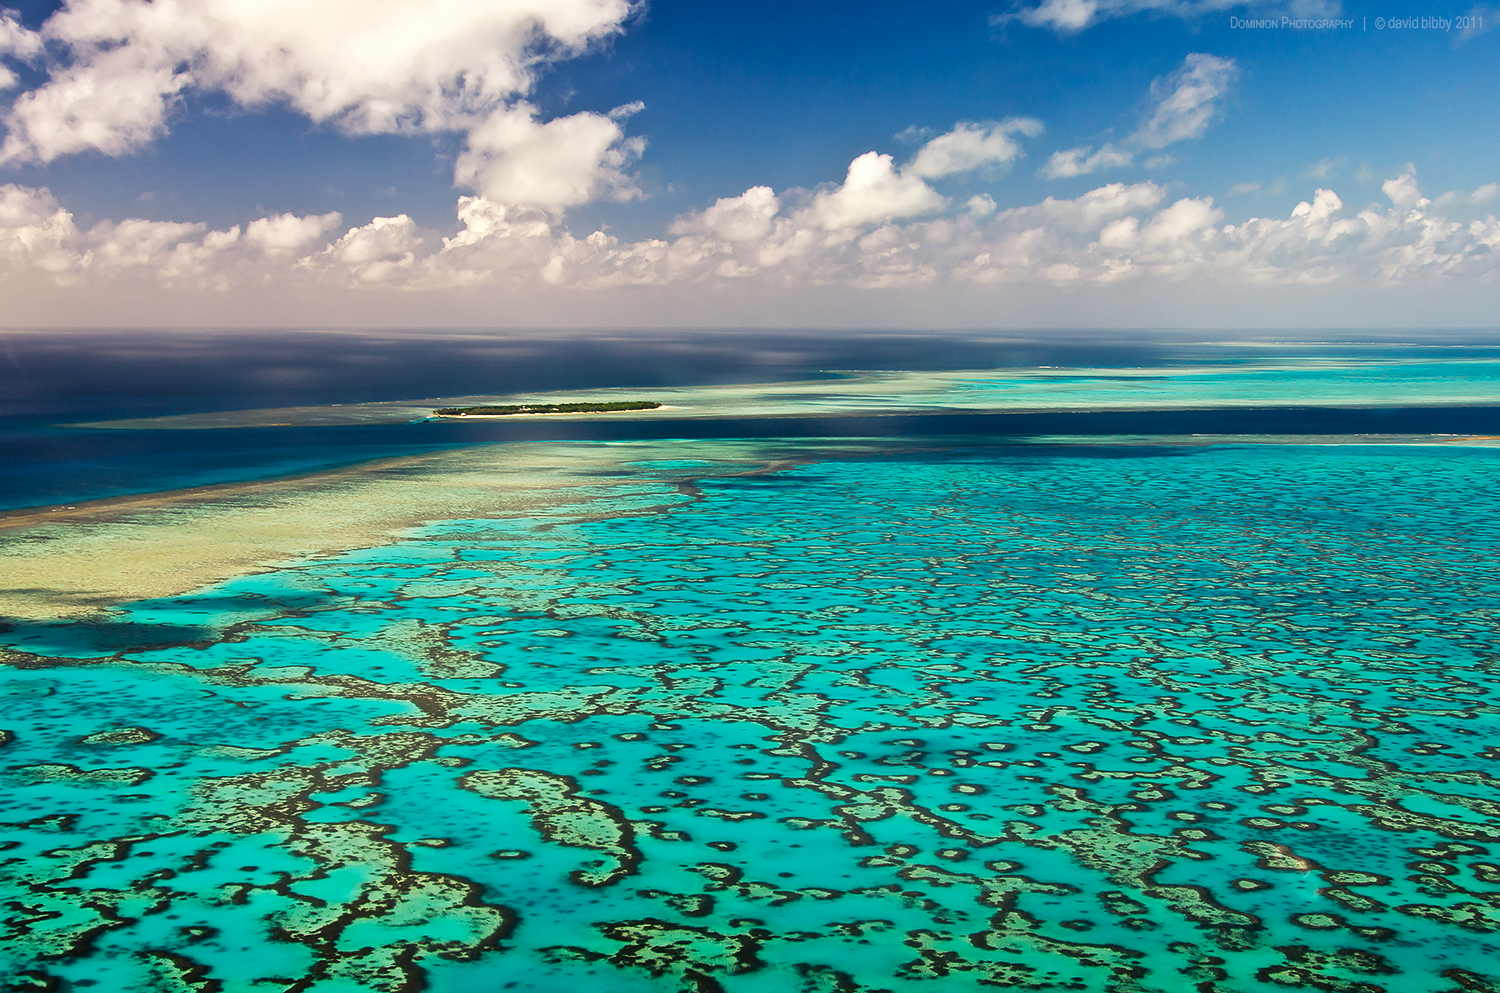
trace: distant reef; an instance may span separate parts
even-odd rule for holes
[[[449,417],[477,415],[488,416],[498,416],[520,414],[541,414],[603,412],[658,409],[663,405],[653,401],[616,401],[612,402],[585,402],[546,404],[483,405],[460,407],[446,407],[435,410],[435,415]]]

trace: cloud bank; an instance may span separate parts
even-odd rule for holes
[[[380,286],[420,292],[467,286],[532,287],[541,284],[582,288],[753,285],[764,289],[836,285],[867,289],[941,284],[1170,285],[1192,279],[1249,285],[1345,283],[1383,285],[1500,278],[1500,222],[1495,215],[1498,184],[1430,199],[1422,193],[1413,167],[1383,184],[1387,203],[1350,209],[1333,190],[1321,189],[1286,216],[1228,224],[1210,197],[1171,198],[1157,183],[1108,183],[1080,196],[1000,210],[953,209],[921,180],[894,168],[890,157],[869,153],[853,160],[844,183],[811,196],[782,195],[759,186],[678,219],[664,238],[627,242],[601,231],[576,237],[555,214],[536,206],[501,204],[479,195],[460,199],[457,214],[462,229],[452,236],[422,230],[405,214],[339,230],[340,217],[275,215],[226,230],[143,220],[106,221],[84,231],[45,189],[0,186],[0,266],[8,275],[72,286],[145,279],[166,286]]]
[[[448,231],[426,230],[405,213],[352,224],[336,213],[268,216],[228,228],[130,218],[84,227],[46,188],[0,185],[0,284],[15,299],[56,288],[144,294],[160,303],[178,292],[244,291],[268,298],[303,299],[385,291],[421,297],[480,287],[518,296],[547,287],[589,292],[677,287],[742,290],[765,302],[808,288],[839,287],[856,292],[932,287],[1020,287],[1319,286],[1488,285],[1500,277],[1497,183],[1427,198],[1410,167],[1384,184],[1384,201],[1356,208],[1325,187],[1285,216],[1228,223],[1211,197],[1171,195],[1157,182],[1105,183],[1079,196],[1001,209],[988,194],[950,195],[959,176],[994,176],[1014,167],[1043,128],[1036,120],[961,121],[904,160],[873,150],[853,158],[841,180],[809,190],[754,187],[677,218],[660,237],[626,241],[604,230],[575,234],[567,211],[596,200],[629,200],[643,195],[630,171],[646,145],[624,129],[641,104],[545,119],[528,97],[540,70],[618,32],[634,8],[628,0],[310,0],[284,25],[263,6],[226,0],[70,0],[36,32],[0,15],[0,54],[45,70],[43,82],[14,99],[0,159],[42,163],[82,151],[126,155],[169,128],[175,106],[195,93],[221,93],[245,108],[279,103],[347,133],[452,133],[463,136],[454,181],[465,190]],[[1052,179],[1091,175],[1202,136],[1220,115],[1239,73],[1233,60],[1197,52],[1154,84],[1137,128],[1122,140],[1054,152],[1039,171]],[[1040,24],[1083,23],[1146,6],[1090,0],[1049,1],[1031,10]],[[7,69],[0,88],[19,82]]]

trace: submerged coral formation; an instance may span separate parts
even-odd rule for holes
[[[109,624],[18,623],[0,637],[7,812],[0,860],[5,968],[15,989],[316,990],[898,991],[978,989],[1451,993],[1500,989],[1500,803],[1496,704],[1500,450],[1260,445],[1193,449],[1078,445],[849,453],[733,476],[688,461],[646,460],[621,493],[511,519],[434,522],[384,546],[324,557],[173,598],[129,604]],[[645,494],[643,477],[676,483]]]

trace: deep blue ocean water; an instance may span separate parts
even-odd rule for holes
[[[639,461],[598,482],[586,503],[523,516],[434,521],[377,547],[308,559],[168,599],[130,603],[86,622],[10,622],[0,634],[2,971],[13,990],[864,991],[1020,989],[1230,993],[1292,989],[1419,993],[1500,990],[1499,573],[1500,447],[1256,443],[1254,436],[1333,434],[1340,424],[1399,423],[1401,432],[1492,433],[1489,409],[1436,406],[1401,410],[1152,412],[1019,422],[948,414],[949,421],[805,422],[806,436],[866,435],[858,444],[770,437],[741,443],[733,464],[689,443],[639,447]],[[267,475],[484,437],[397,426],[281,432],[120,432],[113,486],[141,492],[210,471]],[[1234,445],[1167,442],[1189,424],[1248,435]],[[702,429],[705,438],[772,433],[749,422]],[[98,494],[87,465],[62,500]]]

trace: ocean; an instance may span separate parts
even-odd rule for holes
[[[11,338],[0,512],[0,771],[7,801],[0,864],[1,963],[15,989],[187,990],[858,991],[956,990],[1251,991],[1298,989],[1432,993],[1500,989],[1500,712],[1494,701],[1500,670],[1500,348],[1481,342],[1316,341],[1214,345],[1171,336],[1031,342],[992,337],[663,335],[650,339],[302,336],[257,349],[252,335],[128,339],[80,333]],[[656,398],[658,412],[431,420],[445,398]]]

